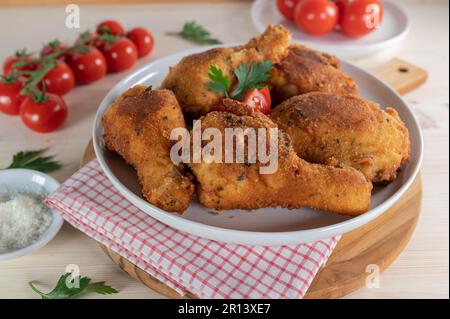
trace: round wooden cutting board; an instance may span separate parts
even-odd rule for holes
[[[324,268],[319,271],[304,298],[338,298],[364,286],[369,275],[373,275],[373,269],[369,265],[376,265],[380,273],[389,266],[398,256],[406,246],[416,226],[421,208],[422,192],[421,178],[419,174],[409,189],[399,201],[390,209],[378,218],[363,226],[343,235]],[[103,250],[112,260],[116,264],[131,276],[156,291],[171,298],[198,298],[194,295],[189,293],[183,297],[175,291],[151,276],[124,258],[104,246],[100,245]],[[95,157],[91,142],[85,152],[81,164],[84,165]]]

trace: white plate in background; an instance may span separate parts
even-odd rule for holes
[[[400,8],[388,1],[382,1],[384,10],[383,17],[380,27],[367,35],[359,38],[350,38],[337,31],[333,31],[327,34],[320,36],[313,36],[298,29],[295,24],[284,17],[278,10],[276,4],[276,0],[255,0],[252,5],[251,10],[251,18],[256,28],[259,32],[263,32],[268,24],[281,24],[287,28],[292,34],[292,42],[303,44],[314,49],[324,51],[345,58],[360,58],[379,53],[383,51],[392,49],[399,45],[409,32],[409,22],[406,13]]]
[[[385,106],[391,106],[395,108],[409,129],[411,144],[411,159],[395,181],[384,187],[374,187],[371,209],[363,215],[352,218],[323,211],[317,211],[307,208],[291,210],[279,208],[264,208],[249,212],[236,210],[223,211],[220,215],[212,214],[210,209],[203,207],[194,199],[186,212],[182,215],[167,212],[152,205],[142,198],[141,190],[136,173],[121,157],[107,150],[104,145],[103,136],[102,116],[114,99],[130,87],[137,84],[151,85],[155,88],[159,86],[167,74],[170,66],[174,66],[184,56],[206,50],[213,47],[202,47],[188,50],[155,61],[138,70],[115,85],[103,99],[97,112],[93,129],[93,142],[96,155],[104,172],[121,194],[137,207],[154,218],[176,229],[202,237],[229,243],[272,246],[303,243],[331,237],[350,231],[369,222],[380,215],[393,205],[408,189],[418,172],[422,158],[423,147],[422,134],[419,125],[412,112],[397,92],[371,74],[347,62],[341,61],[344,72],[353,77],[360,89],[361,96]]]

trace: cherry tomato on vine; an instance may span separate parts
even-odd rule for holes
[[[247,91],[244,96],[243,103],[259,111],[264,114],[268,114],[270,112],[271,102],[271,97],[270,92],[267,86],[263,88],[258,90],[259,89],[252,89]]]
[[[46,133],[54,131],[60,127],[65,121],[67,117],[67,107],[65,102],[60,96],[53,94],[47,94],[48,98],[40,103],[35,101],[32,97],[28,96],[24,100],[21,105],[20,115],[23,122],[27,127],[34,131],[42,133]]]
[[[20,92],[23,87],[22,83],[19,81],[8,82],[4,81],[0,81],[0,110],[6,114],[11,115],[19,115],[20,111],[20,106],[24,98],[20,93]]]
[[[64,50],[68,47],[67,46],[56,39],[56,40],[50,42],[45,45],[42,49],[40,53],[41,58],[42,57],[47,56],[54,53],[57,50]],[[65,52],[60,55],[56,57],[57,59],[67,63],[70,59],[70,54],[69,52]]]
[[[4,61],[3,68],[3,74],[5,75],[9,75],[15,63],[22,61],[24,61],[28,62],[33,60],[33,57],[28,53],[24,50],[22,51],[17,51],[14,55],[9,57]],[[33,70],[35,69],[35,65],[28,65],[16,69],[19,71]]]
[[[91,46],[95,47],[101,51],[102,51],[105,44],[103,40],[99,38],[99,33],[87,31],[80,34],[80,35],[75,42],[75,44],[79,44],[83,43],[87,46]]]
[[[73,55],[72,58],[71,66],[76,79],[81,83],[91,83],[100,79],[107,73],[107,66],[105,58],[103,54],[95,47],[90,47],[88,52],[78,52]]]
[[[277,0],[277,5],[278,9],[283,16],[292,21],[294,21],[294,13],[296,5],[302,0]]]
[[[72,90],[75,85],[75,78],[72,69],[64,62],[58,61],[55,67],[53,68],[44,76],[43,81],[45,88],[47,92],[52,93],[59,95],[63,95],[67,93]]]
[[[143,57],[151,53],[152,50],[154,45],[154,39],[152,35],[147,29],[141,27],[137,27],[127,32],[126,36],[134,43],[137,49],[138,55],[139,58]]]
[[[124,29],[120,23],[114,20],[108,20],[101,22],[97,27],[97,33],[100,34],[105,33],[103,32],[108,32],[113,35],[117,35],[122,36],[125,34]]]
[[[377,28],[381,22],[383,14],[383,6],[380,0],[365,0],[343,1],[341,0],[340,7],[342,8],[340,13],[341,15],[339,19],[340,28],[341,32],[350,37],[359,37],[367,34]]]
[[[335,3],[329,0],[303,0],[295,7],[295,23],[299,28],[308,33],[315,35],[323,35],[333,30],[337,23],[339,14],[338,9]]]
[[[111,44],[106,44],[103,52],[108,66],[108,70],[112,72],[119,72],[128,69],[134,65],[138,57],[137,49],[133,42],[127,38],[121,38],[115,42]]]

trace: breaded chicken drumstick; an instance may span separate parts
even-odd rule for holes
[[[293,148],[299,156],[307,161],[340,167],[349,166],[361,171],[369,180],[378,183],[390,182],[396,178],[397,172],[409,159],[410,143],[408,130],[396,111],[388,106],[385,111],[377,104],[352,95],[341,95],[315,92],[293,97],[275,108],[270,116],[275,123],[291,137]]]
[[[207,82],[209,82],[208,74],[211,66],[215,66],[218,69],[222,70],[224,74],[230,78],[231,82],[231,88],[236,82],[236,78],[233,73],[233,69],[244,63],[248,63],[265,60],[269,60],[276,64],[285,54],[290,41],[290,34],[284,27],[277,25],[269,25],[262,35],[249,41],[246,45],[234,47],[212,49],[185,57],[176,65],[170,68],[170,72],[162,83],[162,87],[173,91],[178,99],[184,113],[196,118],[209,112],[216,106],[221,103],[224,96],[219,93],[210,91],[207,86]]]
[[[352,168],[336,168],[329,166],[308,163],[296,155],[290,143],[289,137],[280,130],[278,136],[278,169],[270,174],[261,174],[259,169],[262,165],[259,159],[254,163],[209,163],[205,161],[189,164],[198,181],[197,194],[200,202],[207,207],[220,210],[229,209],[242,209],[249,210],[266,207],[275,207],[279,206],[292,209],[304,206],[351,216],[359,215],[369,210],[372,186],[361,173]],[[239,102],[230,100],[223,101],[231,112],[222,112],[212,111],[202,118],[202,131],[211,128],[217,128],[224,134],[225,128],[273,128],[277,126],[268,117],[258,112],[253,112],[244,106],[238,106]]]
[[[271,74],[270,83],[272,87],[272,92],[275,103],[279,103],[293,96],[316,91],[321,92],[341,94],[358,94],[358,88],[353,79],[342,72],[340,62],[337,57],[319,51],[313,50],[301,45],[294,44],[289,47],[286,55],[279,63],[274,65]]]
[[[182,213],[189,205],[193,194],[194,188],[191,178],[184,173],[183,166],[173,164],[170,158],[170,150],[175,141],[170,140],[171,129],[185,126],[184,118],[178,103],[173,93],[167,90],[152,90],[144,86],[135,86],[124,93],[112,104],[103,116],[104,140],[107,148],[118,153],[131,165],[135,168],[142,187],[143,196],[151,203],[166,211]]]

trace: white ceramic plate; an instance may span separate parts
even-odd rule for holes
[[[350,218],[331,213],[303,208],[294,210],[266,208],[249,212],[236,210],[225,211],[217,216],[194,200],[188,210],[182,216],[166,212],[146,202],[141,196],[141,191],[135,171],[118,156],[106,150],[104,146],[101,118],[106,110],[116,97],[133,85],[142,84],[158,87],[166,75],[169,67],[174,65],[184,56],[211,48],[205,47],[178,53],[151,63],[124,79],[111,89],[101,103],[96,115],[93,130],[93,139],[96,155],[102,168],[115,187],[131,202],[145,212],[162,222],[177,229],[199,236],[224,242],[257,245],[273,245],[294,244],[322,239],[347,232],[368,222],[380,215],[395,203],[409,187],[417,173],[422,159],[422,136],[418,123],[411,111],[401,97],[392,89],[374,76],[346,62],[342,62],[344,71],[352,77],[360,87],[361,95],[370,100],[376,101],[382,105],[392,106],[397,110],[409,129],[411,141],[411,160],[395,181],[385,187],[375,188],[372,198],[372,205],[370,211],[358,217]]]
[[[292,33],[293,41],[299,43],[306,45],[314,49],[320,50],[346,58],[359,58],[392,49],[399,45],[406,36],[409,30],[409,24],[408,19],[404,11],[390,2],[386,1],[382,1],[384,9],[383,18],[380,27],[369,34],[359,38],[350,38],[338,32],[334,31],[322,36],[313,36],[299,30],[294,23],[288,20],[281,15],[277,9],[275,0],[255,0],[251,8],[251,17],[254,24],[259,32],[263,32],[268,24],[282,24]]]
[[[45,174],[37,171],[26,169],[8,169],[4,170],[0,170],[0,196],[18,192],[33,193],[39,193],[50,194],[60,186],[59,182]],[[52,222],[47,230],[35,242],[28,246],[17,250],[9,251],[5,253],[0,253],[0,261],[17,258],[31,253],[41,248],[54,238],[60,229],[63,223],[63,219],[59,214],[52,212]]]

